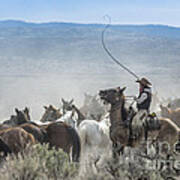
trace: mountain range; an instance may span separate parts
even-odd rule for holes
[[[29,23],[21,21],[15,21],[10,20],[6,21],[0,21],[0,59],[1,67],[4,66],[3,71],[11,73],[12,72],[16,72],[18,65],[22,64],[25,69],[22,73],[41,72],[47,71],[46,65],[52,64],[48,68],[49,72],[57,70],[59,64],[66,66],[70,62],[78,66],[80,64],[84,67],[102,63],[111,65],[111,63],[108,58],[102,47],[101,40],[101,34],[106,25],[100,24],[86,24],[64,23]],[[177,69],[177,62],[179,66],[180,46],[180,28],[158,25],[111,25],[105,35],[105,40],[107,45],[113,54],[121,61],[131,67],[137,72],[141,72],[141,64],[152,67],[156,66],[161,66],[165,68],[169,67]],[[92,67],[92,73],[99,73],[94,71]],[[11,68],[8,70],[4,67]],[[13,69],[8,66],[13,66]]]

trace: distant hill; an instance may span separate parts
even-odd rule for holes
[[[20,34],[18,33],[19,36],[23,36],[34,35],[34,36],[39,35],[34,32],[32,35],[30,29],[28,32],[28,29],[32,28],[32,30],[36,30],[38,33],[40,30],[44,30],[46,29],[48,31],[40,32],[43,34],[47,36],[48,35],[53,36],[53,35],[57,36],[57,34],[55,33],[61,32],[64,28],[64,32],[70,28],[76,29],[79,33],[84,29],[94,29],[94,31],[98,28],[104,28],[104,24],[88,24],[68,23],[57,22],[43,23],[31,23],[23,21],[7,20],[5,21],[0,21],[1,34],[2,33],[4,33],[2,28],[14,28],[14,30],[18,30],[18,28],[24,28],[24,32]],[[162,25],[111,25],[111,30],[114,30],[120,32],[127,32],[142,33],[147,35],[156,36],[167,37],[171,38],[175,37],[176,38],[180,38],[180,31],[179,33],[180,28]],[[14,31],[10,31],[9,30],[9,35],[13,36],[17,35]],[[48,30],[48,28],[52,28],[54,29],[53,33],[52,34],[51,29]],[[55,28],[57,29],[55,31],[54,27]]]
[[[8,20],[9,21],[0,21],[0,56],[1,70],[6,73],[16,71],[25,67],[25,73],[30,72],[34,72],[53,71],[57,70],[58,64],[66,64],[70,62],[79,66],[80,62],[86,70],[86,63],[89,66],[94,63],[102,63],[111,64],[101,45],[101,33],[105,26],[102,24],[84,24],[62,23],[43,23],[39,24]],[[107,30],[106,37],[106,42],[112,53],[122,61],[131,67],[132,65],[136,72],[142,69],[138,69],[140,64],[152,67],[157,66],[167,67],[172,66],[176,68],[178,67],[174,64],[179,63],[180,51],[180,28],[158,25],[113,25]],[[55,65],[47,68],[46,65],[50,62]],[[25,66],[16,68],[20,64]],[[94,72],[93,67],[91,72]]]

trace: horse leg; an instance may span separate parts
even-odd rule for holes
[[[118,156],[117,151],[117,143],[114,143],[113,141],[112,148],[112,155],[113,159],[115,159],[116,160]]]
[[[119,142],[115,143],[117,144],[116,149],[117,154],[120,156],[120,154],[123,154],[124,152],[124,146],[121,146],[123,145]]]
[[[63,151],[68,155],[68,159],[70,163],[72,160],[70,155],[71,153],[70,149],[72,148],[68,146],[64,148]]]
[[[124,153],[124,146],[121,145],[121,146],[118,152],[119,155],[123,155]]]
[[[112,151],[113,155],[112,153],[113,157],[113,161],[112,161],[113,163],[111,165],[111,169],[114,176],[117,180],[117,177],[120,177],[119,170],[119,159],[120,153],[124,153],[123,152],[124,147],[118,142],[114,142],[116,143],[113,143],[113,148],[112,146],[113,153]]]
[[[118,142],[114,143],[113,144],[113,148],[112,146],[113,152],[113,159],[118,159],[119,156],[124,153],[124,146],[123,146]]]

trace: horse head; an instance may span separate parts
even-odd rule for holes
[[[108,103],[109,104],[114,105],[120,102],[124,101],[124,95],[123,93],[126,88],[127,87],[122,88],[122,90],[120,87],[116,88],[105,90],[101,90],[99,93],[99,95],[102,101],[103,99],[104,103]]]
[[[74,128],[78,127],[77,126],[77,122],[78,118],[77,114],[73,109],[72,111],[68,111],[58,120],[65,122],[66,123]]]
[[[29,109],[27,107],[23,110],[18,110],[18,108],[15,108],[16,115],[15,116],[11,116],[11,119],[10,120],[12,124],[17,125],[23,124],[29,122],[30,120]]]
[[[44,106],[45,112],[43,116],[40,121],[42,122],[53,121],[54,121],[60,118],[62,115],[60,111],[60,109],[56,109],[54,106],[50,105],[48,106],[50,107]]]
[[[23,111],[25,115],[28,120],[28,121],[32,121],[31,120],[29,113],[30,112],[29,108],[25,107],[25,109]]]
[[[67,111],[71,111],[73,108],[73,104],[74,100],[72,99],[69,101],[67,101],[62,98],[61,100],[63,104],[62,109],[63,109],[63,113],[64,115]]]
[[[165,117],[169,118],[171,113],[168,107],[161,105],[160,106],[161,112],[161,116],[164,117]]]

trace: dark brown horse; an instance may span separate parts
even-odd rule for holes
[[[29,144],[31,145],[35,143],[35,140],[32,134],[29,133],[22,129],[22,128],[17,127],[15,128],[11,128],[3,130],[0,131],[0,136],[2,140],[6,143],[9,148],[13,153],[18,154],[18,153],[23,151],[27,146]]]
[[[12,153],[11,149],[9,147],[2,139],[1,137],[0,140],[0,152],[3,153],[3,157],[7,156],[8,154]]]
[[[34,123],[26,123],[19,126],[20,127],[26,131],[27,132],[33,135],[37,143],[42,143],[40,144],[47,143],[48,141],[48,139],[46,130],[42,127]]]
[[[23,110],[18,110],[16,107],[15,112],[16,110],[16,115],[11,116],[10,120],[6,121],[2,124],[0,126],[0,130],[3,130],[14,127],[20,127],[26,131],[27,132],[33,135],[36,141],[37,142],[41,143],[45,143],[47,138],[46,131],[35,123],[31,121],[30,120],[29,110],[30,109],[26,108]]]
[[[43,125],[33,124],[25,124],[20,126],[25,129],[28,132],[33,134],[36,140],[37,140],[41,143],[49,143],[50,147],[50,148],[54,147],[57,149],[61,148],[65,152],[69,155],[70,155],[71,149],[72,147],[72,160],[78,162],[80,157],[81,147],[80,137],[79,136],[77,132],[74,128],[67,124],[62,122],[54,122]]]
[[[33,135],[38,142],[43,143],[49,143],[50,147],[50,148],[55,147],[57,149],[61,148],[65,152],[69,155],[70,155],[71,149],[72,147],[72,160],[78,162],[80,157],[81,147],[80,137],[75,129],[65,123],[61,122],[54,122],[52,123],[47,124],[43,125],[31,124],[26,124],[19,126],[21,127],[25,129],[25,130]]]
[[[0,130],[6,129],[8,128],[17,126],[22,124],[31,122],[30,119],[29,110],[26,106],[26,108],[22,110],[17,110],[19,109],[15,108],[16,115],[12,115],[10,118],[10,120],[8,120],[4,121],[1,125],[0,123]]]
[[[50,147],[55,147],[56,149],[60,148],[64,150],[64,152],[66,152],[69,156],[71,148],[72,148],[72,160],[75,161],[79,161],[80,154],[81,150],[81,147],[80,138],[76,130],[70,126],[62,122],[53,122],[55,123],[51,123],[45,127],[46,133],[47,131],[48,140]]]
[[[115,155],[126,146],[136,147],[141,144],[145,137],[146,133],[145,129],[143,127],[141,133],[137,139],[133,140],[133,142],[129,143],[130,131],[130,129],[125,127],[124,125],[124,121],[127,117],[127,111],[124,106],[125,102],[125,97],[123,93],[124,89],[126,88],[119,89],[121,88],[113,88],[115,89],[110,89],[102,91],[101,90],[99,94],[102,100],[103,100],[107,103],[111,104],[110,117],[111,126],[110,129],[110,137],[113,144],[113,149],[115,153],[114,155]],[[174,144],[178,142],[179,140],[180,129],[171,121],[168,119],[162,119],[164,118],[160,119],[160,125],[159,129],[153,128],[155,129],[147,129],[148,133],[148,137],[152,138],[151,139],[151,140],[160,141],[158,142],[166,141],[169,145],[170,146],[172,151],[174,150]]]

